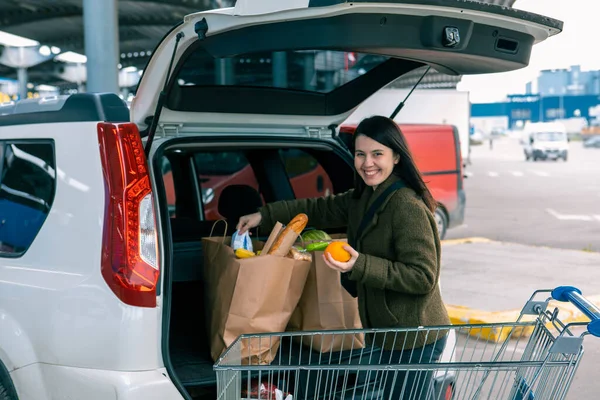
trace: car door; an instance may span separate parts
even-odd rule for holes
[[[196,136],[208,131],[227,134],[239,129],[252,134],[272,134],[320,137],[330,137],[336,127],[363,101],[382,87],[411,71],[426,66],[447,74],[457,75],[507,72],[528,66],[533,46],[560,32],[563,22],[527,12],[483,3],[458,0],[390,0],[386,1],[300,0],[281,2],[239,0],[235,7],[191,14],[166,36],[154,52],[140,80],[136,96],[131,105],[131,118],[146,135],[154,119],[159,136]]]

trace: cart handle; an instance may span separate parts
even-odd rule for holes
[[[574,305],[591,320],[587,327],[589,333],[597,337],[600,337],[600,309],[582,295],[582,293],[578,288],[570,286],[558,286],[551,293],[553,299],[563,302],[570,302]]]

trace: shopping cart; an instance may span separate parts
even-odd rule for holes
[[[291,332],[241,336],[228,348],[214,366],[217,376],[218,400],[263,399],[283,400],[318,399],[424,399],[428,400],[471,399],[556,400],[565,398],[582,356],[584,337],[589,334],[600,337],[600,310],[581,295],[577,288],[563,286],[552,290],[535,291],[523,308],[516,322],[409,328],[405,329],[377,329],[307,332]],[[424,335],[429,339],[447,338],[444,352],[438,362],[433,362],[408,343],[406,339]],[[592,322],[561,323],[558,307],[549,311],[549,301],[570,302]],[[349,341],[344,352],[320,352],[311,345],[315,337],[321,336],[321,343],[340,335]],[[262,341],[280,344],[271,364],[263,365],[255,357],[251,357],[253,346],[259,346]],[[398,340],[393,348],[399,350],[383,351],[375,345],[363,347],[356,337],[361,333],[369,339],[368,343],[388,343]],[[499,342],[496,337],[506,338]]]

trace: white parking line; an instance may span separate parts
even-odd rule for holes
[[[543,177],[547,177],[550,175],[546,172],[540,171],[531,170],[529,171],[539,176]]]
[[[595,219],[591,216],[587,215],[573,215],[561,214],[552,209],[548,208],[545,210],[550,214],[556,218],[560,220],[569,220],[574,221],[572,220],[581,221],[592,221]],[[598,216],[593,216],[596,217]]]
[[[498,177],[499,174],[496,172],[488,172],[488,175],[491,177]]]
[[[594,215],[594,218],[599,221],[600,221],[600,215]]]
[[[512,171],[512,175],[516,176],[517,177],[522,177],[524,174],[522,172],[518,171]]]

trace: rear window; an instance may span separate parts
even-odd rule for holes
[[[285,168],[296,198],[310,198],[326,196],[333,194],[334,190],[332,182],[328,174],[315,157],[305,151],[298,149],[282,149],[281,154]]]
[[[221,214],[220,205],[222,201],[229,203],[231,202],[221,199],[221,195],[226,188],[233,185],[240,186],[248,186],[259,193],[259,185],[253,169],[250,163],[242,151],[221,151],[217,152],[200,152],[193,155],[198,176],[203,212],[204,220],[210,221],[214,221],[222,219],[226,219],[230,216]],[[238,200],[241,203],[247,200],[242,198]]]
[[[389,57],[353,52],[310,50],[242,54],[229,58],[215,58],[200,47],[189,56],[177,75],[177,81],[180,86],[192,85],[197,86],[234,86],[257,87],[277,87],[286,89],[328,93],[359,77],[389,59]]]
[[[0,255],[7,256],[18,256],[24,254],[31,245],[42,226],[51,208],[54,198],[56,186],[56,174],[53,141],[23,141],[15,142],[5,141],[0,144],[0,209]]]

